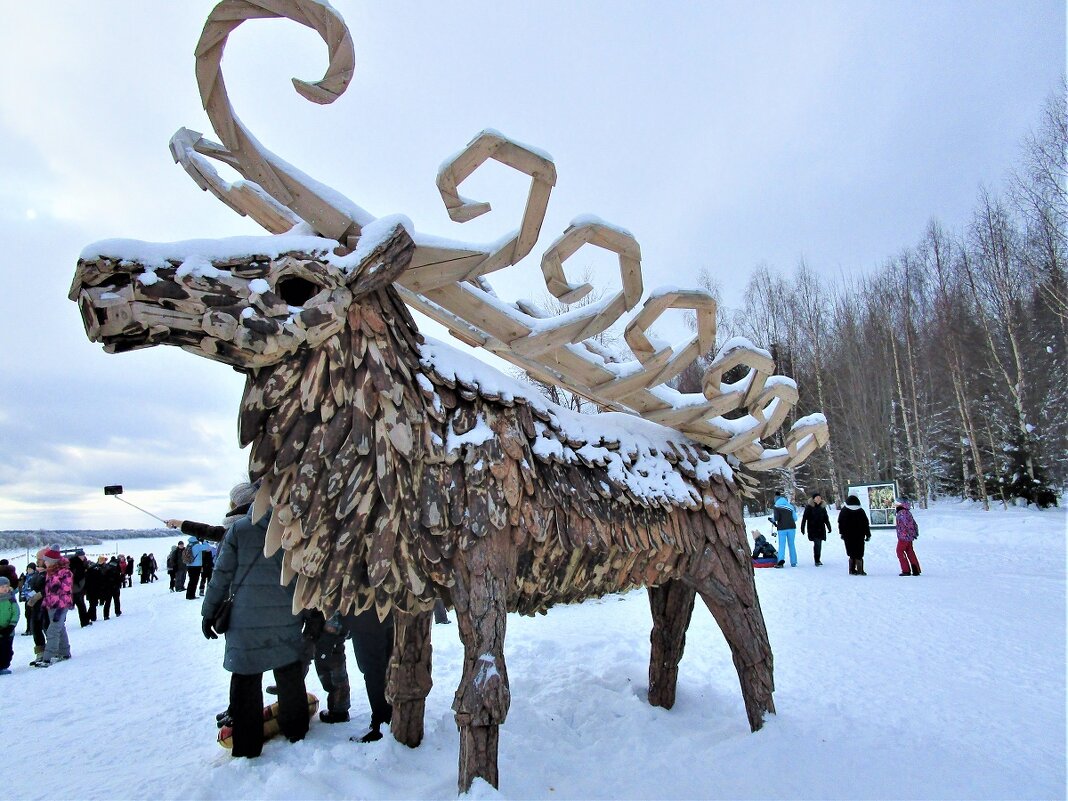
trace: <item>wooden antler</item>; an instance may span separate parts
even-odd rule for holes
[[[354,71],[354,52],[347,26],[335,10],[326,4],[309,0],[222,0],[209,15],[196,49],[196,73],[204,108],[228,155],[227,162],[278,202],[312,225],[319,233],[347,244],[349,239],[358,237],[361,227],[373,218],[353,205],[340,203],[334,193],[293,169],[259,145],[236,115],[228,97],[221,69],[221,60],[229,34],[244,21],[250,19],[284,17],[311,28],[320,34],[329,47],[329,65],[323,79],[313,84],[293,78],[295,89],[308,100],[321,104],[332,103],[345,89]]]
[[[396,281],[404,301],[440,323],[464,343],[493,352],[546,383],[562,387],[607,410],[627,412],[676,429],[758,471],[796,465],[829,439],[823,415],[812,415],[794,424],[782,449],[766,450],[759,441],[779,429],[798,399],[794,383],[774,375],[772,356],[746,340],[732,340],[722,347],[704,379],[704,394],[680,394],[665,384],[715,345],[715,300],[705,292],[672,288],[654,291],[626,326],[625,337],[634,358],[628,361],[607,358],[593,340],[638,306],[643,293],[640,246],[630,232],[593,217],[577,218],[543,255],[540,266],[548,291],[567,305],[589,295],[591,285],[569,283],[562,265],[585,244],[618,254],[622,289],[610,298],[550,317],[529,304],[504,303],[492,290],[485,275],[517,263],[530,253],[539,236],[557,173],[550,155],[487,129],[441,166],[436,181],[451,219],[464,223],[489,211],[491,204],[462,197],[458,187],[490,158],[531,176],[531,184],[520,227],[491,247],[440,241],[412,234],[417,247],[405,272]],[[286,17],[316,30],[329,45],[330,61],[325,77],[314,85],[293,79],[298,92],[314,102],[330,103],[346,89],[354,68],[352,41],[342,19],[330,6],[315,0],[222,0],[209,17],[197,48],[197,76],[205,109],[223,144],[217,144],[183,128],[171,140],[172,153],[197,183],[238,212],[251,216],[268,230],[278,234],[305,220],[321,233],[353,248],[362,228],[374,218],[333,190],[320,186],[260,146],[236,116],[227,96],[220,65],[228,34],[247,18]],[[688,342],[675,346],[652,342],[646,332],[669,309],[690,309],[697,315],[697,334]],[[242,185],[227,184],[206,160],[211,157],[235,168],[247,179]],[[724,372],[740,365],[750,366],[745,378],[731,385],[721,382]],[[724,416],[743,408],[748,414],[732,420]]]

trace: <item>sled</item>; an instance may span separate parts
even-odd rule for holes
[[[277,701],[263,708],[263,738],[265,742],[280,733],[280,725],[278,719],[278,703]],[[231,749],[233,745],[232,737],[233,731],[232,726],[224,726],[219,729],[218,736],[218,742],[223,748]],[[313,694],[308,692],[307,697],[309,713],[309,717],[313,718],[319,707],[319,699]]]
[[[778,562],[777,558],[767,557],[763,557],[761,558],[753,558],[752,562],[754,569],[763,568],[775,568]]]

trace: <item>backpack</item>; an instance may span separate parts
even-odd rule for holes
[[[194,547],[191,545],[184,549],[182,556],[183,565],[184,564],[188,566],[192,564],[195,558],[195,554],[193,553]]]

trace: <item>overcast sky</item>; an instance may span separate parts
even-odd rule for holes
[[[292,92],[290,76],[316,80],[326,65],[325,48],[313,32],[285,21],[246,22],[232,37],[223,66],[237,112],[267,147],[377,215],[404,213],[424,232],[485,242],[517,226],[528,182],[493,164],[464,184],[462,194],[494,202],[494,213],[463,226],[449,222],[433,183],[438,165],[487,126],[552,153],[559,176],[538,247],[526,261],[496,276],[494,283],[505,298],[542,297],[539,255],[576,215],[591,213],[631,230],[641,243],[646,291],[660,284],[694,286],[703,267],[722,283],[727,303],[738,305],[747,277],[761,262],[788,271],[802,258],[824,275],[864,273],[918,239],[931,216],[955,230],[968,221],[980,185],[999,187],[1065,68],[1064,2],[598,2],[336,2],[352,31],[358,65],[348,93],[330,107],[312,106]],[[197,189],[167,153],[168,137],[182,125],[216,138],[199,104],[191,55],[212,2],[71,2],[5,4],[0,40],[0,294],[4,316],[0,329],[0,529],[148,527],[152,519],[101,494],[104,484],[122,483],[128,500],[159,515],[214,521],[224,513],[226,492],[240,478],[248,456],[237,448],[236,419],[243,379],[229,368],[168,347],[110,356],[85,339],[76,306],[65,298],[80,250],[94,240],[118,236],[159,241],[256,233],[256,227]],[[605,285],[619,277],[587,247],[570,265],[591,265]]]

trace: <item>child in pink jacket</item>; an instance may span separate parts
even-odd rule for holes
[[[47,549],[41,553],[46,571],[46,579],[42,602],[43,609],[49,620],[46,636],[46,647],[44,653],[30,665],[35,667],[47,667],[59,661],[69,659],[71,655],[70,646],[65,624],[67,613],[73,606],[73,576],[68,562],[57,550]]]
[[[896,528],[898,540],[897,553],[901,569],[900,576],[919,576],[921,572],[920,564],[914,550],[913,541],[918,538],[918,526],[911,513],[909,503],[903,499],[898,499],[896,506]]]

